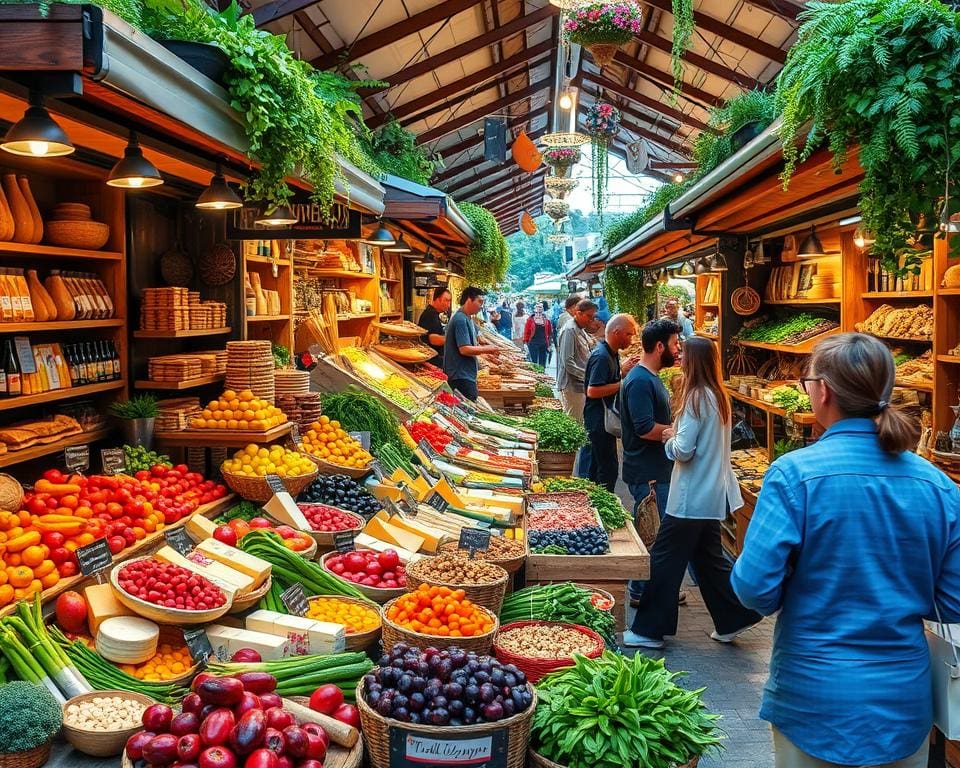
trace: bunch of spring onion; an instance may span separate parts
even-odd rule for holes
[[[504,599],[499,616],[501,626],[512,622],[533,620],[568,622],[588,627],[599,634],[609,648],[616,648],[616,622],[611,612],[598,609],[592,600],[592,592],[569,582],[555,584],[531,586],[508,595]]]
[[[143,694],[156,701],[170,704],[178,702],[189,692],[188,688],[172,683],[154,682],[141,680],[124,672],[106,660],[80,640],[70,641],[58,627],[51,627],[49,631],[54,642],[81,671],[88,682],[98,690],[124,690]]]
[[[373,668],[373,664],[364,652],[344,652],[339,654],[294,656],[277,660],[250,663],[209,661],[206,672],[218,676],[231,676],[246,672],[265,672],[273,676],[277,682],[276,693],[282,696],[310,696],[319,685],[334,684],[340,688],[346,698],[352,702],[358,681]]]
[[[23,681],[44,685],[61,704],[68,699],[94,690],[66,653],[51,637],[44,623],[41,610],[40,595],[36,593],[32,602],[22,600],[16,604],[16,614],[0,619],[0,650],[9,662],[13,673]]]

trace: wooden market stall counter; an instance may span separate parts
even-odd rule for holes
[[[229,494],[222,498],[199,507],[191,514],[159,531],[150,534],[130,547],[113,556],[113,562],[116,564],[138,556],[149,554],[161,548],[166,542],[166,533],[184,526],[193,516],[198,515],[213,519],[235,502],[235,494]],[[62,578],[53,586],[43,591],[40,596],[44,604],[66,591],[79,588],[97,580],[97,576],[77,576]],[[17,605],[13,603],[0,609],[0,616],[10,615]],[[104,582],[108,579],[109,569],[102,572],[101,578]]]
[[[603,589],[611,594],[616,601],[614,609],[618,630],[625,629],[626,603],[628,599],[626,588],[629,579],[649,579],[650,567],[649,553],[639,536],[632,522],[628,521],[624,527],[609,532],[609,553],[602,555],[561,555],[528,553],[525,568],[525,578],[528,584],[543,584],[572,581]]]

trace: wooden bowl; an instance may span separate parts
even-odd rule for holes
[[[391,589],[387,589],[372,587],[352,582],[343,578],[328,568],[326,564],[330,558],[340,553],[334,551],[324,554],[319,561],[324,570],[336,578],[356,588],[360,591],[367,597],[379,604],[385,603],[409,591],[406,587],[402,587]]]
[[[348,510],[343,509],[330,504],[325,504],[321,502],[297,502],[298,509],[304,506],[313,505],[327,506],[336,509],[342,513],[349,516],[355,520],[355,526],[349,529],[343,529],[354,533],[354,536],[362,531],[365,525],[364,519],[359,515]],[[313,538],[317,548],[323,548],[328,550],[334,546],[334,536],[345,531],[330,532],[328,531],[317,531],[310,529],[303,529],[303,532],[308,534]]]
[[[230,595],[222,606],[204,611],[195,611],[158,606],[131,595],[120,588],[118,581],[118,574],[121,569],[139,560],[150,559],[146,557],[136,558],[119,563],[110,571],[110,582],[117,600],[136,614],[160,624],[184,626],[208,623],[226,614],[231,608]]]
[[[86,220],[52,220],[44,223],[44,238],[50,245],[65,247],[93,250],[98,250],[106,244],[110,236],[110,226],[103,223]]]
[[[140,724],[126,729],[106,731],[87,729],[69,725],[64,719],[62,731],[63,736],[75,749],[90,756],[103,757],[115,756],[121,754],[128,738],[143,728]],[[145,707],[155,703],[150,697],[139,693],[120,690],[106,690],[82,694],[69,699],[63,706],[64,717],[68,707],[102,697],[121,698],[141,703]]]

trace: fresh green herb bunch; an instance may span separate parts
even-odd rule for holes
[[[708,713],[702,701],[703,689],[686,690],[675,683],[678,674],[669,672],[662,661],[637,654],[631,659],[606,650],[598,659],[588,659],[576,654],[574,666],[546,675],[537,685],[539,700],[532,725],[532,746],[541,755],[568,768],[674,768],[718,746],[721,735],[716,725],[720,715]]]
[[[123,419],[138,419],[155,418],[158,414],[158,410],[157,399],[151,395],[139,395],[125,401],[118,401],[111,404],[108,411],[115,417]]]
[[[321,397],[322,412],[332,420],[339,421],[344,431],[369,431],[371,438],[371,451],[378,456],[384,446],[389,445],[407,460],[412,454],[399,435],[400,424],[396,417],[379,399],[353,389],[341,393],[325,394]]]
[[[532,363],[529,364],[530,369],[537,373],[541,374],[545,373],[545,368],[543,365]]]
[[[127,472],[132,473],[143,470],[148,470],[157,465],[173,466],[169,456],[148,450],[142,446],[123,445],[123,449],[125,460],[125,465]]]
[[[786,411],[787,415],[791,415],[796,412],[811,412],[811,403],[809,397],[804,393],[799,392],[795,387],[784,385],[774,388],[771,392],[772,402],[778,407],[782,408]]]
[[[474,203],[459,203],[459,208],[471,225],[476,235],[464,262],[466,284],[482,287],[490,287],[504,281],[509,263],[509,253],[506,242],[495,218],[487,209]]]
[[[553,388],[549,385],[543,382],[536,382],[535,385],[534,393],[536,397],[553,398],[555,395]]]
[[[789,439],[779,439],[775,441],[774,448],[774,459],[793,451],[804,447],[802,442]]]
[[[617,495],[608,491],[603,487],[594,482],[584,478],[566,477],[550,477],[543,480],[544,487],[548,492],[561,491],[584,491],[588,494],[592,506],[597,510],[603,524],[607,530],[613,530],[624,526],[629,517],[622,503]]]
[[[610,648],[616,648],[616,621],[611,612],[599,609],[592,601],[592,592],[569,582],[531,586],[511,593],[504,598],[499,617],[501,625],[519,621],[557,621],[582,625],[596,631]],[[558,549],[562,555],[565,549],[549,544],[544,550]]]
[[[272,346],[272,352],[275,368],[284,368],[288,366],[292,360],[290,349],[284,345],[274,344]]]
[[[20,681],[14,681],[0,686],[0,744],[4,753],[14,753],[30,750],[40,746],[50,740],[62,726],[62,711],[60,705],[49,690],[41,685]]]
[[[889,270],[899,271],[901,256],[917,254],[912,245],[921,213],[926,216],[928,230],[920,242],[929,249],[938,218],[950,156],[954,171],[960,164],[960,14],[938,0],[850,0],[842,3],[810,2],[800,17],[802,24],[778,79],[778,107],[782,115],[781,137],[785,162],[782,178],[785,188],[798,165],[826,142],[839,168],[853,147],[859,147],[858,160],[865,174],[859,190],[862,226],[877,238],[872,250]],[[960,200],[951,194],[949,214],[960,211]],[[914,259],[904,268],[919,269]]]
[[[537,447],[541,450],[566,453],[573,452],[587,444],[588,440],[586,430],[581,425],[560,411],[544,409],[536,412],[528,420],[529,428],[535,431],[538,435]]]

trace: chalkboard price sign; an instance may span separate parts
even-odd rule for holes
[[[101,450],[101,458],[104,475],[111,476],[122,473],[126,471],[124,450],[120,448],[106,448]]]
[[[298,582],[293,584],[281,593],[280,597],[282,602],[291,615],[300,616],[305,616],[309,609],[309,603],[302,584]]]
[[[75,553],[77,557],[80,571],[84,576],[89,576],[110,567],[114,561],[106,539],[102,538],[76,549]]]
[[[448,501],[440,494],[436,492],[432,492],[426,499],[426,503],[441,513],[446,512],[450,505]]]
[[[382,467],[379,461],[375,460],[370,465],[372,471],[375,477],[379,481],[383,481],[385,477]]]
[[[277,475],[267,475],[265,478],[269,488],[275,494],[286,492],[286,488],[281,478]]]
[[[64,452],[65,460],[65,464],[68,471],[81,473],[89,469],[90,463],[90,455],[89,446],[84,445],[82,446],[73,446],[65,448]]]
[[[430,460],[435,459],[438,455],[433,447],[426,438],[422,438],[419,442],[418,446]]]
[[[164,536],[168,544],[180,554],[185,556],[193,550],[195,546],[193,541],[186,532],[185,528],[181,526],[173,529],[168,529],[164,531]]]
[[[213,648],[205,631],[202,627],[194,629],[184,630],[183,635],[189,652],[194,662],[204,664],[214,653]]]
[[[355,550],[354,531],[341,531],[334,533],[333,540],[335,549],[340,552],[350,552]]]
[[[490,530],[485,530],[477,528],[461,528],[458,547],[461,551],[465,549],[470,551],[470,559],[474,557],[476,552],[486,552],[489,547],[491,536]]]

